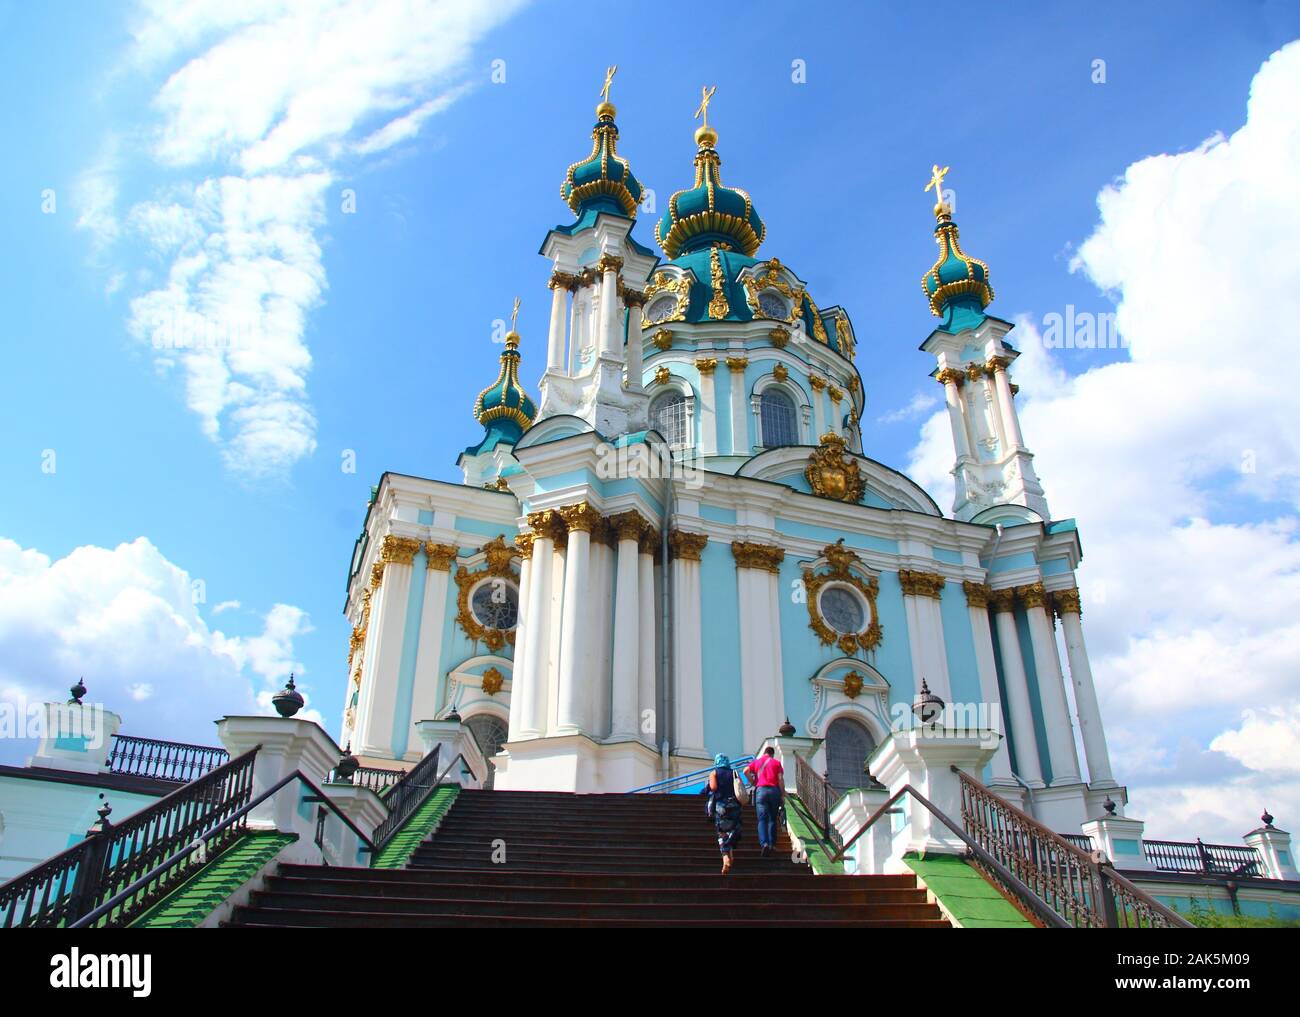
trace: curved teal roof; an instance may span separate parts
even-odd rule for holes
[[[513,330],[506,336],[506,347],[500,358],[501,365],[497,379],[480,393],[476,399],[473,412],[475,417],[486,429],[484,442],[466,451],[471,452],[487,451],[501,442],[514,443],[533,422],[537,414],[536,406],[518,380],[518,367],[521,357],[518,349],[519,337]]]
[[[939,246],[938,259],[922,278],[922,285],[934,315],[944,319],[944,327],[954,331],[964,327],[972,327],[983,319],[983,311],[994,298],[994,292],[989,280],[989,270],[985,263],[966,254],[960,247],[958,225],[953,221],[950,206],[940,203],[935,209],[938,223],[935,229],[936,242]]]
[[[695,181],[691,188],[673,193],[667,209],[655,228],[655,238],[670,259],[718,245],[751,257],[756,253],[765,236],[765,225],[755,210],[750,196],[743,189],[724,186],[720,179],[720,159],[714,147],[716,135],[711,128],[702,128],[697,133],[699,148],[694,161]]]
[[[569,166],[559,192],[574,214],[580,218],[587,212],[604,211],[634,219],[643,192],[640,184],[632,173],[628,161],[616,154],[618,130],[614,120],[615,106],[603,101],[597,108],[598,120],[592,131],[593,146],[591,154],[585,159]]]

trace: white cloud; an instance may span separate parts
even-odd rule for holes
[[[933,393],[917,392],[906,405],[877,418],[877,423],[892,424],[915,418],[922,415],[936,405],[939,400]]]
[[[111,549],[92,546],[78,547],[59,561],[0,537],[0,698],[25,710],[27,703],[66,700],[68,687],[84,676],[91,700],[123,715],[124,733],[215,745],[214,721],[229,713],[271,713],[269,698],[292,670],[302,677],[303,666],[294,656],[294,639],[312,630],[306,615],[300,608],[278,603],[264,616],[262,631],[252,636],[234,636],[209,628],[198,612],[190,574],[166,558],[144,537]],[[31,746],[0,742],[0,758],[13,763],[31,752]],[[310,682],[303,692],[310,699]]]
[[[1297,675],[1300,665],[1300,552],[1295,509],[1300,500],[1300,437],[1289,370],[1294,339],[1285,325],[1300,316],[1300,264],[1291,251],[1300,228],[1300,199],[1276,186],[1276,167],[1300,162],[1300,44],[1291,44],[1267,60],[1252,85],[1245,125],[1230,137],[1217,136],[1182,154],[1153,156],[1133,165],[1098,197],[1100,223],[1078,250],[1075,267],[1116,300],[1116,321],[1128,345],[1126,358],[1097,366],[1086,350],[1044,350],[1032,322],[1022,321],[1013,336],[1024,353],[1014,367],[1022,427],[1056,517],[1077,517],[1086,557],[1080,572],[1089,645],[1119,776],[1132,786],[1131,814],[1147,819],[1149,835],[1237,841],[1266,805],[1284,822],[1300,822],[1300,786],[1280,760],[1300,758]],[[951,497],[952,439],[943,413],[925,423],[908,472]],[[1110,309],[1100,297],[1094,313]]]
[[[325,0],[308,6],[283,0],[236,0],[221,4],[141,0],[131,28],[133,40],[119,73],[164,77],[153,98],[154,121],[130,126],[130,136],[147,138],[139,153],[154,160],[152,170],[184,173],[189,183],[168,183],[118,217],[119,192],[137,166],[126,166],[120,152],[84,173],[78,189],[79,222],[102,248],[128,236],[165,268],[165,280],[131,299],[130,331],[153,348],[159,370],[176,375],[205,435],[220,445],[226,464],[246,477],[280,476],[315,449],[316,420],[306,383],[313,359],[304,338],[307,316],[321,303],[327,284],[319,233],[326,218],[327,197],[354,159],[374,155],[415,136],[426,122],[469,91],[468,62],[477,41],[521,6],[521,0],[484,4],[469,0]],[[126,277],[114,273],[111,293]]]
[[[240,601],[236,600],[227,600],[218,603],[212,609],[212,615],[220,614],[230,610],[237,610],[242,606]]]

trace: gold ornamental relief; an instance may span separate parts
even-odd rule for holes
[[[731,547],[737,568],[745,568],[766,571],[774,574],[779,573],[780,564],[784,559],[785,551],[779,547],[749,542],[733,541]]]
[[[860,574],[867,568],[855,552],[844,546],[844,538],[840,538],[836,543],[823,548],[822,556],[826,563],[822,571],[805,570],[802,579],[806,592],[806,603],[810,619],[809,626],[824,646],[836,645],[845,655],[852,655],[859,650],[870,652],[880,645],[883,638],[883,629],[878,620],[877,603],[879,583],[876,577],[865,578]],[[832,627],[821,613],[820,596],[824,586],[838,584],[854,588],[865,600],[867,620],[862,630],[856,633],[843,633]]]
[[[490,696],[494,696],[502,689],[504,682],[504,677],[501,671],[494,667],[490,667],[484,671],[481,681],[481,688],[484,693]]]
[[[409,565],[413,562],[415,556],[422,547],[421,541],[413,538],[401,537],[390,534],[384,537],[380,555],[382,562],[387,563]]]
[[[898,576],[903,593],[908,596],[915,596],[939,599],[946,584],[946,579],[943,575],[914,570],[903,569],[899,571]]]
[[[805,476],[814,494],[820,497],[852,503],[860,502],[866,487],[859,464],[853,456],[847,453],[845,439],[832,431],[822,436],[820,445],[810,456],[805,472]]]
[[[701,554],[708,542],[708,535],[677,530],[670,532],[669,539],[670,550],[672,558],[697,562],[701,560]]]

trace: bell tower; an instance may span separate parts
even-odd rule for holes
[[[1047,504],[1019,425],[1014,399],[1017,387],[1010,382],[1008,370],[1019,354],[1006,340],[1013,324],[984,313],[994,297],[987,264],[963,252],[951,206],[942,200],[942,181],[948,170],[934,166],[927,190],[934,189],[938,200],[933,209],[937,223],[934,233],[939,252],[936,262],[921,280],[932,313],[942,321],[919,348],[935,356],[938,365],[932,375],[944,388],[955,451],[953,516],[969,521],[998,506],[1018,506],[1029,511],[1016,513],[1024,518],[1051,519]]]

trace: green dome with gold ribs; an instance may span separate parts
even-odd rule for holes
[[[765,225],[755,210],[750,196],[743,189],[724,186],[720,178],[720,158],[716,150],[717,132],[707,124],[707,107],[714,91],[706,89],[697,116],[703,116],[705,122],[694,134],[698,149],[694,162],[695,178],[693,187],[673,193],[668,208],[654,229],[656,240],[670,258],[716,246],[752,257],[756,253],[765,236]]]
[[[989,280],[989,270],[987,264],[966,254],[960,246],[958,225],[953,221],[951,206],[942,199],[942,180],[948,169],[940,170],[936,163],[928,190],[934,187],[938,200],[934,208],[937,224],[934,233],[939,252],[936,262],[922,277],[922,286],[934,315],[944,319],[945,327],[966,326],[983,319],[983,310],[994,300],[994,291]]]
[[[520,336],[512,329],[505,338],[505,348],[500,357],[500,369],[497,379],[477,396],[473,412],[475,417],[484,427],[487,432],[484,444],[490,447],[503,440],[513,444],[533,422],[537,413],[536,406],[524,390],[518,378],[518,369],[521,358],[519,350]]]
[[[616,108],[608,100],[608,88],[616,68],[607,70],[606,87],[602,90],[603,100],[596,108],[597,120],[592,132],[593,146],[591,155],[568,168],[560,188],[561,194],[575,216],[580,218],[586,211],[604,211],[634,219],[643,192],[640,184],[633,175],[627,160],[617,155],[616,146],[619,133],[615,122]]]

